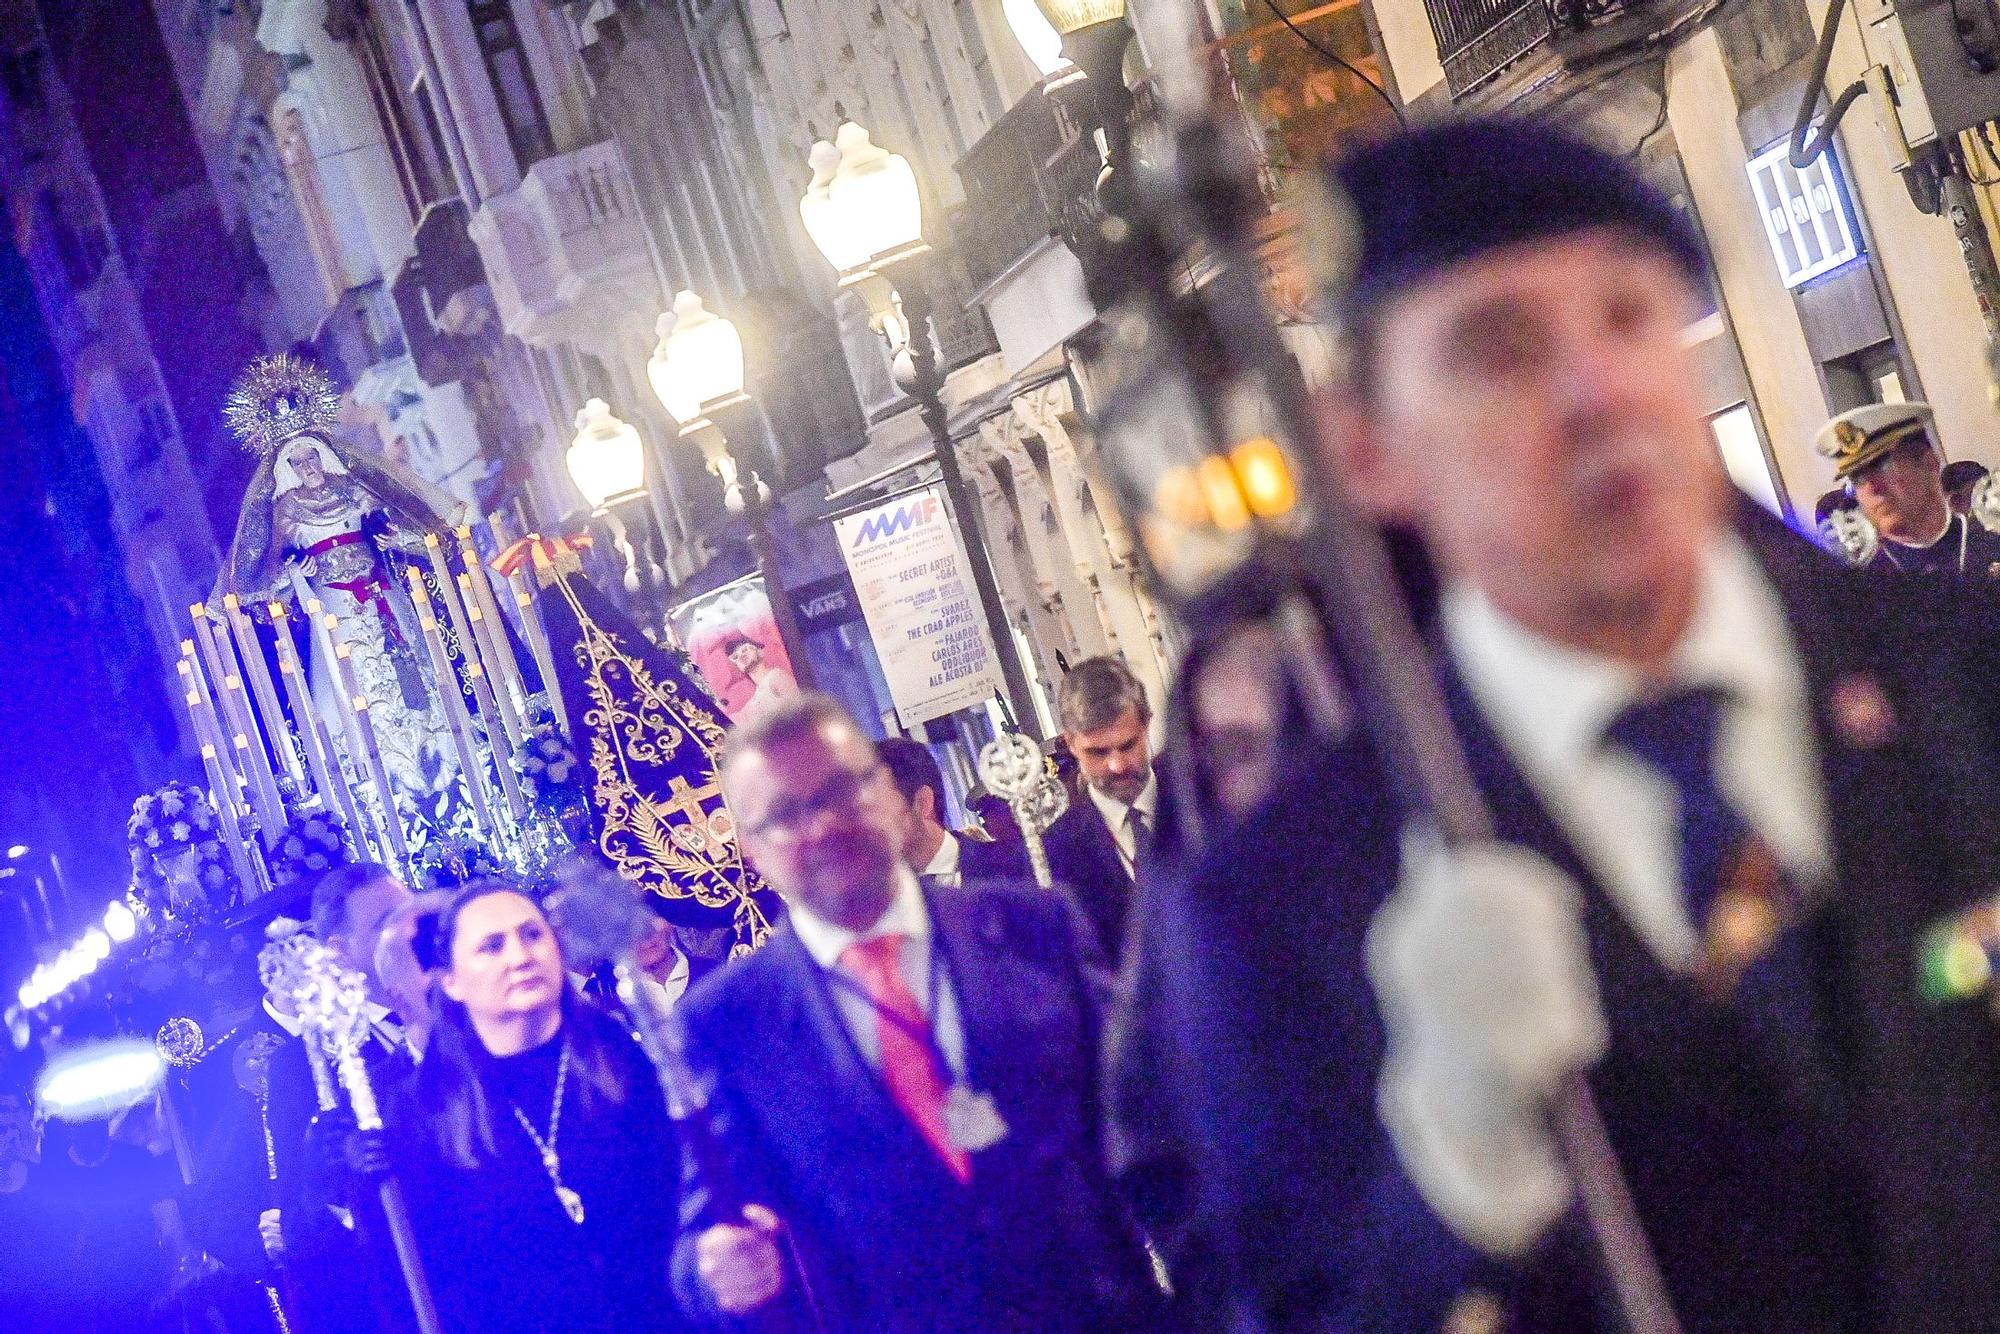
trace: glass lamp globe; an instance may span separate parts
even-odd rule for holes
[[[1002,0],[1002,8],[1010,28],[1018,43],[1042,76],[1046,78],[1069,65],[1069,61],[1062,51],[1062,38],[1035,0]]]
[[[808,158],[814,174],[799,210],[809,236],[835,269],[850,281],[878,266],[922,249],[922,199],[913,170],[905,158],[875,145],[866,129],[851,121],[841,124],[832,143],[816,142]]]
[[[684,428],[691,428],[705,420],[712,409],[744,398],[744,352],[740,335],[732,322],[707,309],[700,295],[684,290],[677,294],[671,311],[661,316],[656,329],[660,339],[648,363],[649,381],[664,407]]]
[[[1123,0],[1035,0],[1036,6],[1055,30],[1064,37],[1090,27],[1123,19],[1127,8]]]
[[[593,512],[604,512],[610,505],[643,493],[645,486],[644,448],[636,429],[613,414],[603,399],[591,398],[576,416],[577,432],[567,452],[566,462],[570,475]]]

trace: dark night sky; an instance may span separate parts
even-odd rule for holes
[[[134,798],[169,777],[199,780],[197,762],[162,760],[175,746],[166,679],[113,535],[109,499],[92,445],[75,423],[59,357],[47,333],[25,260],[0,238],[0,849],[15,842],[51,847],[63,859],[72,896],[97,907],[123,890],[130,873],[123,832]],[[33,119],[65,107],[76,153],[65,162],[87,165],[106,213],[100,254],[115,254],[144,338],[161,357],[164,388],[189,447],[197,489],[167,521],[210,530],[184,549],[198,552],[227,537],[250,461],[222,437],[219,408],[230,379],[258,348],[242,314],[247,273],[214,204],[194,131],[187,120],[158,28],[120,4],[41,4],[46,48],[12,67],[0,113]],[[60,279],[86,284],[96,276],[67,263]],[[60,219],[63,210],[42,198],[29,208]],[[0,179],[0,205],[9,188],[29,185]]]
[[[159,664],[123,574],[109,524],[107,495],[88,441],[70,419],[68,398],[23,261],[11,245],[0,245],[0,840],[55,848],[63,858],[72,890],[87,901],[105,902],[123,889],[123,822],[141,786],[127,732],[152,731],[142,749],[165,742],[166,701]]]

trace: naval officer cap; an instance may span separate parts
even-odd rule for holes
[[[1882,404],[1868,404],[1843,412],[1829,421],[1817,434],[1814,447],[1824,456],[1834,460],[1836,479],[1846,480],[1879,461],[1904,442],[1920,435],[1928,439],[1933,410],[1921,401]]]
[[[1335,167],[1335,180],[1347,195],[1359,223],[1360,249],[1343,303],[1350,317],[1379,307],[1386,299],[1449,267],[1510,246],[1603,228],[1617,228],[1658,247],[1698,286],[1708,269],[1703,248],[1688,220],[1626,162],[1554,127],[1523,119],[1467,117],[1402,131],[1347,157]]]

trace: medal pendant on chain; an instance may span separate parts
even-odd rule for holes
[[[550,1179],[556,1198],[573,1223],[581,1225],[585,1216],[583,1203],[579,1193],[562,1182],[560,1175],[560,1160],[551,1148],[542,1151],[543,1165]]]

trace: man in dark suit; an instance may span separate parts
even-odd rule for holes
[[[927,883],[955,886],[978,880],[996,878],[1027,879],[1031,873],[1026,848],[1018,839],[1006,842],[946,828],[943,822],[943,777],[935,758],[927,746],[908,737],[891,737],[877,744],[877,751],[908,810],[902,849],[904,860]]]
[[[904,806],[873,747],[837,701],[809,694],[777,705],[731,734],[721,773],[745,853],[791,907],[789,929],[694,988],[677,1011],[695,1080],[708,1091],[709,1152],[694,1152],[675,1278],[685,1306],[709,1317],[763,1310],[787,1289],[815,1305],[821,1328],[861,1332],[1156,1330],[1158,1298],[1143,1251],[1100,1166],[1093,959],[1066,900],[1026,884],[923,889],[899,854]]]
[[[1066,813],[1042,834],[1053,878],[1072,892],[1095,928],[1104,956],[1115,961],[1123,949],[1127,911],[1136,881],[1153,859],[1161,832],[1163,802],[1148,730],[1153,713],[1143,685],[1121,658],[1102,656],[1079,661],[1065,676],[1058,690],[1057,707],[1064,740],[1078,764],[1079,792]]]
[[[1704,255],[1678,215],[1618,161],[1545,129],[1474,121],[1421,129],[1349,158],[1340,170],[1362,229],[1358,276],[1346,302],[1353,380],[1327,407],[1334,461],[1367,511],[1420,533],[1444,589],[1431,628],[1441,688],[1499,837],[1536,857],[1543,936],[1577,967],[1578,1057],[1682,1330],[1889,1331],[2000,1326],[2000,1046],[1982,1004],[1927,1002],[1918,988],[1927,932],[2000,884],[1990,637],[1937,634],[1947,590],[1888,585],[1836,567],[1727,491],[1679,336],[1697,313]],[[1609,1286],[1575,1209],[1574,1183],[1538,1115],[1562,1073],[1526,1069],[1465,1016],[1509,1003],[1496,991],[1450,1014],[1444,972],[1412,973],[1409,959],[1446,957],[1422,928],[1482,967],[1480,940],[1450,940],[1451,914],[1412,915],[1425,889],[1419,822],[1398,800],[1373,740],[1358,735],[1312,756],[1263,815],[1208,846],[1201,867],[1143,908],[1149,978],[1135,1027],[1173,1046],[1158,1077],[1193,1179],[1181,1216],[1200,1229],[1223,1305],[1281,1328],[1433,1329],[1472,1283],[1525,1330],[1617,1329]],[[1444,865],[1446,895],[1471,883],[1465,853]]]

